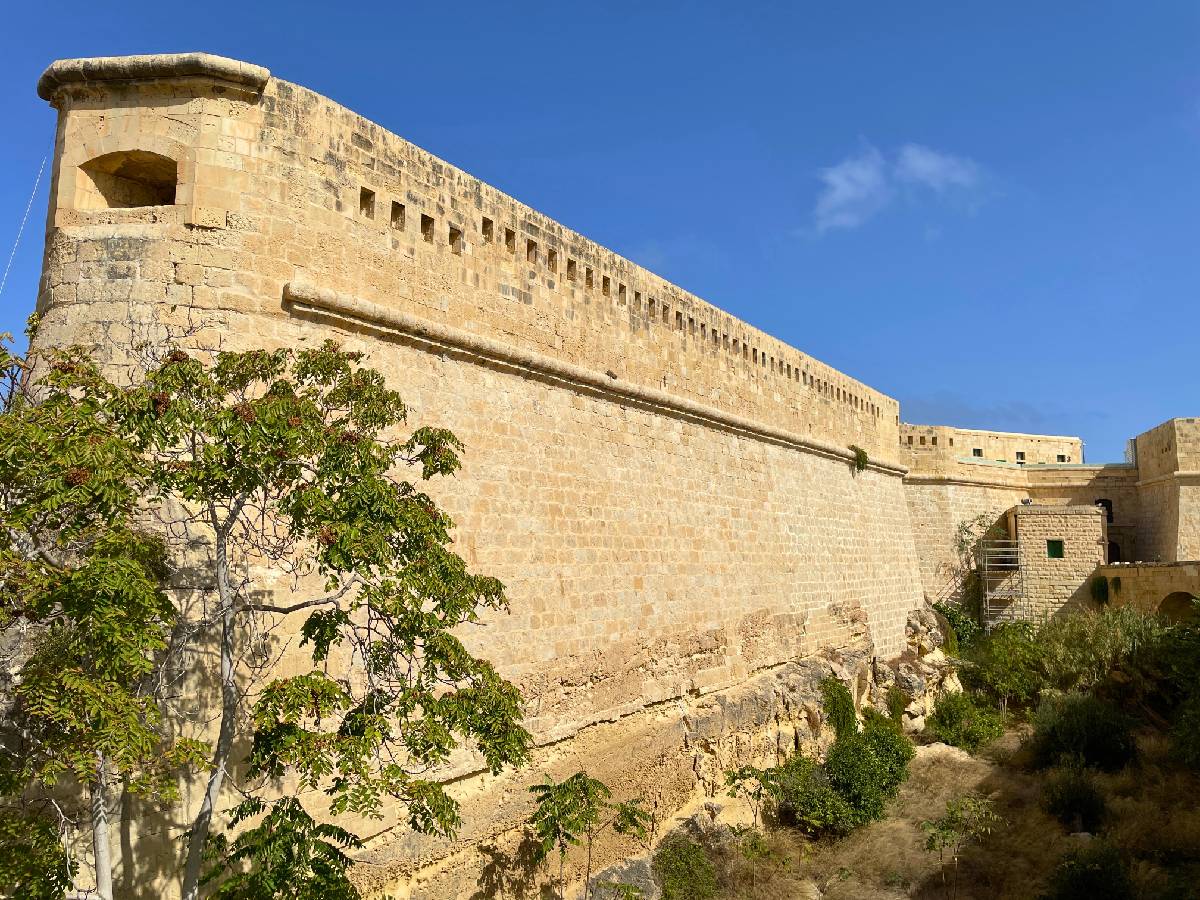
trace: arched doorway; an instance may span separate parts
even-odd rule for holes
[[[1185,591],[1177,591],[1167,596],[1159,606],[1157,612],[1170,621],[1175,622],[1192,621],[1197,615],[1197,610],[1194,602],[1196,598],[1191,594]]]
[[[1110,563],[1122,562],[1122,557],[1120,545],[1114,541],[1108,541],[1107,548],[1107,562]]]

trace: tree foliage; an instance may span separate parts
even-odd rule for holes
[[[78,350],[49,352],[36,359],[0,356],[6,395],[0,423],[0,620],[7,646],[25,647],[1,699],[13,711],[0,748],[0,791],[13,797],[58,784],[93,784],[103,814],[115,783],[167,803],[176,800],[179,776],[201,770],[204,796],[190,832],[182,894],[197,897],[205,854],[239,868],[227,883],[210,869],[208,883],[224,895],[249,898],[330,886],[337,866],[331,847],[353,847],[353,836],[328,832],[295,801],[264,806],[261,799],[284,782],[327,795],[329,813],[377,816],[399,806],[415,830],[449,835],[460,825],[457,805],[432,773],[461,748],[476,752],[492,773],[525,760],[529,746],[516,689],[462,644],[457,629],[508,607],[500,582],[471,572],[451,547],[452,521],[416,483],[457,471],[462,446],[450,432],[426,426],[404,436],[405,404],[360,357],[329,342],[317,348],[195,355],[173,348],[120,382]],[[271,678],[270,633],[290,616],[304,616],[300,631],[310,665],[292,676]],[[250,829],[229,844],[211,834],[242,741],[252,748],[235,788],[250,799],[236,808],[231,825]],[[189,711],[180,696],[208,682],[219,692],[216,734],[179,736]],[[275,855],[288,840],[296,855],[326,860],[323,873]]]

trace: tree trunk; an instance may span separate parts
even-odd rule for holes
[[[182,896],[183,900],[197,900],[203,863],[203,851],[211,829],[213,816],[226,774],[234,737],[238,699],[235,679],[234,636],[234,595],[228,578],[227,535],[217,521],[215,511],[209,510],[216,538],[214,563],[220,608],[221,630],[220,667],[222,697],[222,710],[219,734],[210,765],[210,775],[202,803],[191,828],[184,874]]]
[[[95,861],[96,893],[97,900],[112,900],[112,867],[109,822],[108,818],[107,765],[103,754],[99,754],[97,764],[97,779],[91,786],[91,809],[93,852]]]

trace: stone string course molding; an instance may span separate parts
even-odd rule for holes
[[[630,400],[669,414],[681,414],[696,421],[831,458],[854,462],[855,454],[848,449],[795,434],[687,400],[663,391],[622,383],[616,375],[603,374],[544,355],[473,335],[466,331],[424,320],[361,298],[318,287],[301,281],[287,283],[282,297],[297,312],[327,313],[388,329],[485,358],[543,374],[608,395],[617,401]],[[903,476],[908,470],[901,466],[869,461],[867,467],[883,473]]]

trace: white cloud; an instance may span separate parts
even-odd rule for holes
[[[819,176],[824,186],[815,204],[814,213],[815,223],[818,233],[837,228],[855,228],[887,206],[892,194],[883,156],[874,147],[867,147],[858,155],[846,159],[834,166],[822,170]]]
[[[941,197],[974,195],[982,185],[982,169],[973,160],[938,151],[914,142],[901,146],[890,163],[878,149],[868,145],[862,151],[820,171],[818,176],[823,185],[817,197],[813,211],[813,221],[818,234],[834,229],[851,229],[860,226],[886,208],[896,197],[900,188],[904,197],[911,199],[922,191],[931,191]]]
[[[939,152],[925,146],[909,143],[900,148],[895,166],[895,176],[898,180],[928,187],[941,194],[951,188],[970,189],[977,185],[980,177],[978,165],[969,159]]]

